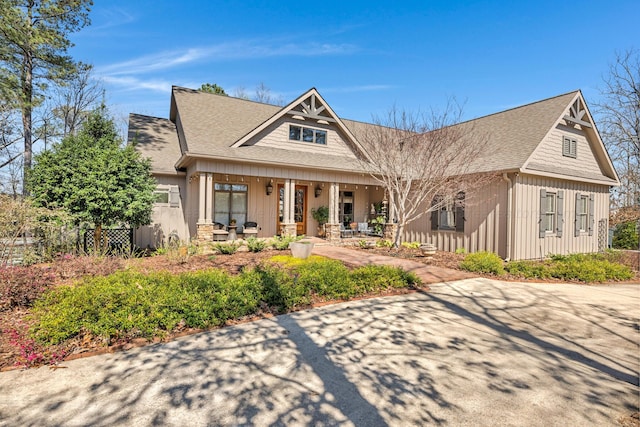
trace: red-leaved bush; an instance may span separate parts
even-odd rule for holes
[[[33,267],[10,266],[8,267],[0,267],[0,311],[9,310],[18,307],[30,307],[37,298],[39,298],[46,289],[52,282],[54,278],[53,274],[42,269]]]
[[[62,361],[66,355],[65,350],[53,351],[50,349],[45,349],[32,339],[22,334],[17,329],[12,329],[3,332],[9,336],[10,344],[17,348],[19,352],[16,362],[16,366],[34,367],[45,364],[52,365],[56,364]]]

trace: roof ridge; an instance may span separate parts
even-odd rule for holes
[[[492,113],[466,120],[455,124],[456,125],[464,124],[470,122],[487,118],[493,116],[524,108],[529,107],[533,105],[542,103],[571,94],[576,94],[581,92],[580,89],[575,90],[564,93],[540,100],[529,102],[529,103],[510,108]]]
[[[212,95],[224,98],[241,101],[254,104],[263,105],[280,108],[283,108],[287,105],[282,106],[275,104],[271,104],[250,99],[234,96],[228,94],[224,95],[216,93],[207,92],[197,89],[195,89],[174,85],[172,87],[172,92],[177,89],[180,90],[185,90],[194,93],[199,93],[208,95]]]

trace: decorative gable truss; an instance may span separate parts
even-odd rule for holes
[[[583,101],[581,97],[577,97],[573,104],[569,107],[569,114],[565,115],[563,118],[569,126],[579,125],[583,127],[592,128],[593,126],[590,119]]]
[[[315,124],[327,125],[332,123],[343,134],[350,148],[354,153],[358,152],[362,153],[366,152],[358,142],[352,132],[348,129],[314,87],[299,97],[288,105],[284,107],[277,113],[234,143],[231,147],[241,147],[246,144],[255,136],[283,117],[288,116],[293,119],[298,120],[311,126]]]
[[[309,119],[320,124],[336,123],[336,119],[330,114],[323,102],[316,94],[312,92],[309,97],[298,104],[286,112],[286,114],[290,115],[295,119],[302,120]]]

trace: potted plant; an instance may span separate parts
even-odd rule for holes
[[[230,226],[236,226],[237,220],[234,218],[230,220]]]
[[[312,218],[318,222],[318,237],[324,237],[326,233],[325,230],[325,225],[328,221],[329,213],[329,208],[326,206],[320,206],[320,207],[312,209]]]

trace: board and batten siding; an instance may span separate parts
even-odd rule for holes
[[[155,248],[164,246],[168,241],[169,236],[174,232],[182,242],[188,242],[190,237],[188,224],[185,213],[187,210],[187,186],[184,176],[176,176],[156,175],[157,189],[164,189],[178,193],[177,206],[170,203],[166,204],[154,204],[151,219],[151,225],[139,227],[135,232],[135,245],[141,248]]]
[[[553,254],[590,253],[598,251],[598,229],[600,220],[608,221],[609,207],[609,187],[605,185],[593,184],[574,181],[554,179],[525,174],[515,177],[514,188],[515,207],[514,211],[513,260],[543,258]],[[548,192],[557,193],[563,191],[563,227],[562,236],[558,238],[557,233],[547,233],[544,237],[540,238],[540,194],[543,189]],[[593,230],[590,236],[588,232],[581,232],[579,236],[575,236],[576,193],[594,196]]]
[[[585,135],[584,131],[560,124],[550,131],[532,154],[528,163],[550,166],[556,168],[561,168],[567,170],[575,170],[592,175],[602,175],[601,169],[588,140]],[[566,137],[576,140],[576,158],[563,156],[563,138]]]
[[[292,150],[323,154],[327,154],[356,159],[356,157],[334,125],[328,125],[302,121],[293,120],[285,116],[269,126],[249,141],[247,145],[266,146],[287,150]],[[326,145],[322,145],[308,142],[298,141],[293,141],[289,139],[289,129],[290,125],[323,130],[327,131],[327,136]]]
[[[465,201],[465,218],[464,233],[455,231],[431,230],[431,215],[427,213],[417,220],[408,225],[403,236],[403,240],[411,242],[416,241],[423,243],[431,243],[437,246],[438,250],[454,252],[456,249],[463,248],[468,252],[491,251],[502,257],[506,257],[506,239],[507,185],[505,181],[497,181],[472,194],[466,194]],[[431,200],[426,202],[426,207],[430,206]]]

